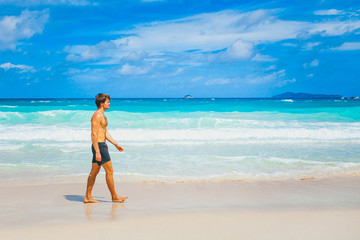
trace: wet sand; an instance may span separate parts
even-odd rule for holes
[[[241,238],[248,239],[359,239],[360,233],[360,176],[348,176],[337,178],[279,181],[243,182],[205,182],[183,183],[116,183],[118,194],[130,197],[124,204],[112,203],[105,183],[96,183],[92,197],[102,202],[98,204],[82,204],[86,183],[82,184],[57,184],[1,186],[0,219],[0,239],[50,239],[81,238],[95,239],[107,237],[124,237],[128,239],[237,239]]]

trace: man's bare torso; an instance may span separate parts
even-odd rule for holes
[[[106,140],[106,130],[108,123],[106,116],[102,113],[98,111],[96,111],[93,116],[91,120],[92,121],[94,121],[95,117],[95,116],[99,116],[101,118],[98,131],[98,142],[105,142]]]

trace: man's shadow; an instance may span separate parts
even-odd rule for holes
[[[64,195],[65,199],[71,201],[78,202],[82,202],[83,204],[84,196],[82,195]],[[96,197],[97,200],[101,202],[112,202],[110,201],[100,200],[97,198],[104,198],[102,197]]]
[[[78,195],[64,195],[65,199],[70,201],[79,202],[83,202],[84,198],[84,196]]]
[[[110,219],[115,220],[116,218],[116,213],[119,209],[123,208],[127,208],[126,207],[124,204],[120,203],[114,203],[112,202],[112,205],[110,213]],[[90,220],[92,219],[92,212],[94,207],[100,203],[86,203],[88,204],[84,204],[85,209],[85,213],[86,217]],[[78,202],[84,203],[83,202],[84,196],[80,195],[64,195],[65,199],[69,201]],[[111,201],[98,200],[98,201],[103,202],[111,202]]]

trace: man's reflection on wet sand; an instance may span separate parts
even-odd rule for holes
[[[117,216],[116,217],[118,209],[126,208],[126,206],[124,204],[120,203],[112,203],[112,206],[110,211],[109,218],[111,220],[115,220]],[[88,220],[91,220],[93,216],[93,210],[96,206],[100,204],[101,203],[86,203],[88,204],[84,204],[85,208],[85,214]]]
[[[122,208],[126,208],[124,204],[120,203],[112,203],[112,207],[110,217],[111,220],[115,220],[116,218],[116,214],[118,210]]]

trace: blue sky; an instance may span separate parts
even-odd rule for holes
[[[0,0],[0,98],[92,97],[99,92],[109,93],[113,97],[181,97],[188,94],[198,97],[269,97],[286,91],[331,94],[339,94],[345,96],[359,96],[360,82],[360,1],[317,0],[311,1],[285,0],[263,1],[159,0],[116,0],[103,1],[79,0]]]

